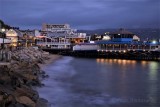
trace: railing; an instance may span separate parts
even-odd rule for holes
[[[4,50],[0,50],[0,62],[10,62],[11,58],[11,51]]]
[[[56,45],[61,44],[71,44],[68,42],[37,42],[37,45],[51,45],[58,44]]]

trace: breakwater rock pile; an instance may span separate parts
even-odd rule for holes
[[[37,50],[33,48],[26,48],[24,49],[15,51],[11,53],[11,55],[10,64],[8,65],[0,66],[0,107],[46,107],[47,105],[47,101],[44,99],[39,98],[39,96],[36,90],[34,90],[35,85],[36,86],[40,86],[42,85],[40,79],[46,77],[45,72],[41,70],[38,64],[42,64],[47,60],[49,59],[49,53],[39,50]]]

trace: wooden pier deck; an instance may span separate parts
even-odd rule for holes
[[[135,50],[133,51],[131,50],[127,51],[129,50],[123,51],[121,49],[121,52],[117,51],[106,51],[108,52],[104,51],[90,50],[86,51],[86,50],[75,51],[69,50],[60,50],[48,49],[44,49],[44,51],[50,52],[50,53],[63,55],[68,56],[80,57],[93,58],[106,58],[119,59],[123,59],[138,60],[149,60],[160,61],[160,51],[145,51]]]

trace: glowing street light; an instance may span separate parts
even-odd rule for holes
[[[5,31],[5,29],[3,28],[1,30],[3,34]]]
[[[158,42],[154,40],[153,39],[152,44],[156,44]]]

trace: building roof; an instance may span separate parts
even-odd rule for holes
[[[20,30],[14,29],[19,37],[23,37],[23,34]]]
[[[111,41],[101,40],[100,41],[96,41],[96,44],[125,44],[138,45],[144,45],[142,44],[147,45],[160,45],[160,42],[159,42],[155,44],[154,44],[151,42],[135,41],[117,41],[119,42],[115,41]]]
[[[23,34],[20,30],[16,29],[11,29],[6,32],[6,36],[17,36],[22,37],[23,35]]]

